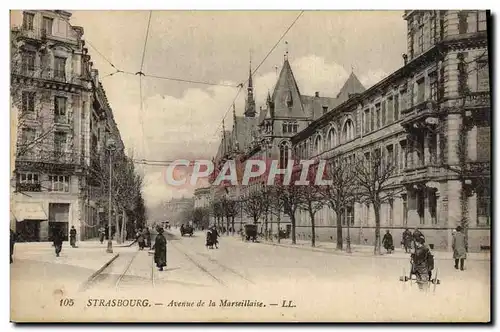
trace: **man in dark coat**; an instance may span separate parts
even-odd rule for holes
[[[75,248],[76,246],[76,233],[77,235],[76,229],[72,225],[70,232],[70,243],[71,247]]]
[[[402,244],[404,247],[406,253],[408,253],[410,250],[411,249],[412,235],[411,230],[410,232],[408,228],[403,232],[402,237]]]
[[[55,230],[54,233],[53,238],[53,242],[55,249],[56,257],[59,257],[60,253],[62,249],[63,239],[63,235],[61,230]]]
[[[154,245],[154,258],[157,268],[158,266],[159,271],[163,271],[163,266],[164,268],[167,264],[167,250],[166,246],[167,244],[166,239],[163,234],[164,229],[160,228],[156,231],[158,231],[158,235],[156,237]]]
[[[14,247],[16,240],[16,235],[11,228],[10,233],[10,263],[13,263],[13,258],[12,258],[14,251]]]
[[[415,246],[420,239],[424,239],[424,243],[425,241],[425,236],[420,232],[421,231],[417,228],[416,227],[412,235],[414,244]]]
[[[456,233],[453,237],[452,245],[453,253],[453,257],[455,261],[455,269],[459,269],[459,262],[460,264],[460,270],[464,271],[464,264],[467,254],[467,249],[465,235],[462,231],[462,227],[458,226],[456,229]]]
[[[425,244],[425,239],[419,236],[415,242],[415,251],[412,255],[413,271],[417,278],[417,283],[420,289],[423,290],[427,289],[429,280],[429,266],[428,264],[430,252],[429,248]]]
[[[387,230],[386,233],[383,238],[382,241],[384,247],[389,254],[392,253],[393,247],[393,240],[392,235],[391,235],[389,230]]]

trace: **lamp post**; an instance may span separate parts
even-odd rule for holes
[[[106,143],[106,148],[109,154],[109,186],[108,209],[108,240],[106,253],[113,253],[112,242],[112,225],[111,221],[112,217],[112,153],[116,148],[115,142],[113,138],[109,138]]]

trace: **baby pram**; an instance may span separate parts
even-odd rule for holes
[[[428,278],[429,282],[435,285],[440,283],[440,279],[438,279],[438,269],[435,269],[434,262],[434,255],[430,252],[428,252],[426,261],[427,265],[428,273]],[[415,253],[410,254],[410,270],[408,275],[405,269],[403,269],[403,274],[400,278],[400,281],[405,282],[410,281],[410,282],[418,280],[417,275],[417,271],[416,266],[414,261]],[[434,270],[434,278],[431,276]]]

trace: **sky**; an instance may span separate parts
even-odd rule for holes
[[[99,70],[102,82],[126,147],[136,159],[161,160],[211,158],[216,152],[221,134],[221,120],[232,104],[238,88],[187,83],[146,77],[142,79],[142,112],[139,76],[120,73],[103,77],[116,71],[104,57],[118,69],[135,73],[141,70],[146,74],[192,80],[237,85],[248,79],[250,57],[254,68],[258,65],[298,15],[299,11],[153,11],[145,51],[144,46],[150,11],[72,11],[71,24],[84,27],[84,38],[94,47],[89,47],[95,68]],[[264,103],[268,91],[272,91],[286,51],[302,94],[314,95],[317,90],[323,96],[335,96],[352,70],[367,88],[403,65],[402,54],[406,52],[406,26],[402,11],[305,11],[259,69],[254,78],[254,88],[258,107]],[[145,176],[144,196],[148,207],[176,197],[192,194],[193,188],[179,189],[167,186],[164,179],[165,167],[138,166]],[[245,89],[236,100],[236,114],[243,114]],[[229,110],[225,123],[227,129],[232,127],[232,114]]]

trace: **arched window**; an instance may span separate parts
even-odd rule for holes
[[[353,139],[354,139],[354,126],[352,120],[349,119],[345,122],[344,127],[342,133],[343,138],[344,142],[347,142]]]
[[[279,148],[280,154],[279,165],[280,163],[280,168],[285,168],[287,164],[290,157],[290,150],[289,146],[287,142],[281,142]]]
[[[314,149],[315,154],[319,155],[322,151],[322,137],[319,135],[318,135],[315,140]]]
[[[333,148],[338,145],[337,136],[336,132],[334,128],[331,128],[328,133],[327,138],[328,142],[328,146],[329,148]]]

